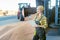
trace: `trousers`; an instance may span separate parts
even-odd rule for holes
[[[36,31],[35,29],[36,33],[33,38],[33,40],[46,40],[45,29],[41,27],[36,27]]]

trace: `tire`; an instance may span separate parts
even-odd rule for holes
[[[18,15],[18,20],[20,18]]]
[[[24,17],[21,15],[20,17],[20,21],[24,21]]]
[[[21,21],[24,21],[24,19],[25,18],[21,17]]]

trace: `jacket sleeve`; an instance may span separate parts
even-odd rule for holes
[[[45,16],[41,21],[41,25],[45,26],[43,27],[46,28],[48,27],[47,19]]]

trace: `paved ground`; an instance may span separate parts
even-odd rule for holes
[[[17,19],[7,19],[9,20],[0,21],[0,26],[1,26],[13,23],[19,22],[19,20]]]
[[[0,17],[0,26],[1,26],[13,23],[19,22],[19,19],[18,21],[17,16],[2,16],[4,17]]]
[[[11,15],[9,16],[0,16],[0,21],[8,20],[9,19],[14,19],[18,17],[15,15]]]

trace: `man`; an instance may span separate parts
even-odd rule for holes
[[[36,27],[36,31],[35,29],[33,40],[40,40],[38,39],[42,40],[46,40],[45,30],[48,26],[47,22],[47,18],[43,15],[44,7],[42,5],[37,7],[37,11],[36,16],[34,22],[35,20],[36,26],[35,24]]]

